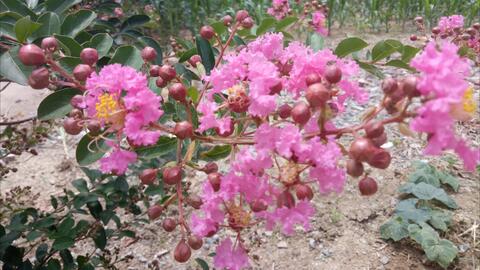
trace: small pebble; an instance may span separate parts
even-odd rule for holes
[[[383,265],[388,264],[389,260],[390,260],[389,257],[385,256],[382,256],[380,259],[380,261]]]
[[[277,243],[277,248],[284,249],[288,248],[288,245],[286,241],[281,241]]]
[[[309,246],[311,249],[315,249],[316,245],[316,243],[315,239],[310,238],[309,241]]]
[[[470,246],[469,244],[460,244],[458,247],[460,253],[463,253],[469,250]]]

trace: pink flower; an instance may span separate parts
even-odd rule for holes
[[[136,161],[137,156],[135,152],[128,151],[117,148],[106,157],[102,158],[100,161],[100,168],[102,172],[107,173],[107,172],[112,173],[119,175],[125,173],[128,167],[128,165]]]
[[[232,121],[231,117],[227,117],[219,118],[216,117],[215,112],[218,106],[215,102],[207,100],[203,100],[199,105],[197,109],[202,114],[199,118],[200,125],[197,131],[202,132],[211,128],[218,128],[220,133],[231,131]]]
[[[290,7],[288,1],[289,0],[273,0],[272,3],[272,7],[268,8],[267,13],[273,16],[278,20],[280,20],[287,16]]]
[[[441,32],[442,33],[446,33],[453,30],[455,28],[460,27],[460,28],[464,26],[464,17],[461,15],[451,15],[453,16],[445,17],[441,17],[438,23],[438,27],[440,28]]]
[[[305,230],[310,230],[310,218],[315,214],[315,210],[311,203],[305,200],[297,202],[297,203],[294,207],[290,208],[285,207],[278,208],[272,212],[262,212],[257,214],[257,215],[265,218],[267,222],[266,227],[268,230],[272,230],[276,225],[282,226],[281,227],[282,232],[287,235],[292,235],[294,232],[294,225],[299,224],[303,226]]]
[[[312,15],[312,20],[313,26],[317,32],[318,33],[323,36],[327,36],[328,34],[328,30],[329,29],[325,28],[326,21],[325,14],[321,11],[315,11]]]
[[[249,260],[244,248],[240,242],[238,242],[234,245],[230,239],[231,238],[226,238],[218,245],[215,252],[216,254],[214,258],[214,266],[219,269],[238,270],[249,267]]]

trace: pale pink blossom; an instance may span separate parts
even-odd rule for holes
[[[214,258],[214,266],[219,269],[238,270],[243,269],[249,267],[249,260],[245,250],[240,242],[232,243],[231,238],[226,238],[218,245],[215,251],[216,254]]]
[[[117,148],[108,155],[100,160],[100,168],[102,172],[107,173],[113,173],[119,175],[124,174],[128,167],[128,165],[136,161],[138,155],[134,152],[128,151]]]

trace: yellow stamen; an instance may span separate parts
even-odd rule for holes
[[[473,91],[473,87],[470,86],[465,92],[463,98],[463,108],[465,112],[472,114],[474,114],[476,110],[477,106],[476,102],[474,99]]]
[[[104,93],[99,97],[98,101],[95,106],[96,110],[96,117],[99,119],[112,124],[115,126],[119,126],[123,125],[125,114],[122,107],[120,103],[117,99],[115,95]]]

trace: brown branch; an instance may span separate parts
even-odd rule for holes
[[[31,117],[19,120],[14,121],[0,122],[0,126],[4,126],[20,124],[26,122],[34,120],[38,119],[36,118],[38,117],[34,116],[32,117]]]

